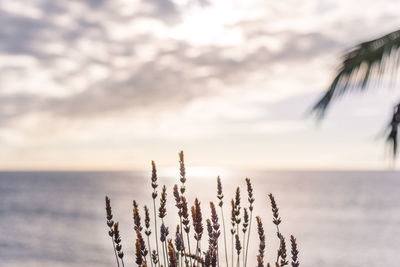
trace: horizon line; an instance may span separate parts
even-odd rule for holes
[[[351,168],[343,167],[335,168],[331,167],[323,168],[319,167],[313,168],[312,167],[308,168],[287,168],[259,167],[228,167],[206,166],[199,165],[195,166],[186,167],[187,171],[196,170],[205,170],[210,173],[213,170],[221,170],[233,172],[238,171],[238,172],[247,171],[255,171],[288,172],[379,172],[396,172],[400,170],[393,168]],[[151,171],[151,168],[100,168],[92,167],[72,168],[74,167],[66,168],[0,168],[0,172],[138,172]],[[168,172],[179,172],[178,167],[164,166],[166,167],[158,167],[157,170],[161,172],[167,171]]]

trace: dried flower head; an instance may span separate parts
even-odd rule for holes
[[[243,225],[243,230],[242,228],[243,233],[246,233],[249,222],[249,215],[247,209],[248,208],[244,208]]]
[[[203,267],[216,267],[217,265],[217,250],[213,248],[209,248],[205,254],[204,258],[204,262]]]
[[[240,203],[240,189],[241,188],[237,187],[235,197],[235,216],[236,224],[240,224],[241,221],[240,216],[240,208],[241,210]]]
[[[213,202],[210,202],[211,215],[211,219],[213,227],[214,230],[217,238],[218,238],[220,234],[220,229],[219,231],[220,226],[218,222],[218,217],[215,206]]]
[[[140,231],[138,230],[136,230],[137,240],[139,241],[140,247],[140,252],[143,257],[143,261],[145,261],[145,257],[147,256],[148,252],[145,245],[145,242]]]
[[[151,258],[154,265],[156,265],[158,262],[158,255],[156,250],[153,250],[151,254]]]
[[[211,265],[212,267],[216,267],[217,265],[218,260],[217,257],[217,249],[212,249],[211,252],[212,258],[211,256],[212,261],[211,259]]]
[[[178,216],[181,217],[182,217],[182,205],[180,196],[178,188],[178,185],[175,184],[173,190],[173,195],[175,199],[176,204],[175,205],[178,209]]]
[[[258,264],[263,266],[264,260],[263,262],[264,257],[265,247],[265,235],[261,218],[258,216],[256,217],[258,233],[260,243],[259,244],[259,253],[257,257]]]
[[[145,214],[145,229],[146,227],[145,234],[148,236],[150,236],[151,232],[150,223],[150,216],[148,207],[145,204],[144,208]]]
[[[168,249],[169,263],[169,267],[178,267],[178,263],[176,253],[173,245],[171,239],[169,239],[168,242]]]
[[[202,216],[200,205],[200,203],[196,197],[195,202],[195,204],[191,209],[193,224],[193,228],[195,233],[194,238],[198,241],[201,239],[203,231]]]
[[[239,238],[239,236],[237,233],[235,236],[235,248],[237,252],[238,256],[239,255],[242,248]]]
[[[134,224],[134,228],[135,232],[137,230],[142,231],[141,221],[141,217],[140,216],[137,202],[134,199],[133,204],[133,214]]]
[[[250,205],[249,206],[249,210],[252,211],[253,209],[253,204],[255,200],[253,194],[253,190],[251,182],[249,178],[244,179],[246,180],[248,196],[248,200]]]
[[[207,231],[209,239],[209,245],[212,246],[213,242],[214,235],[213,234],[213,229],[210,219],[207,219],[206,221],[207,227]]]
[[[220,201],[218,205],[221,207],[223,206],[223,197],[224,197],[222,189],[222,185],[221,180],[219,175],[217,178],[217,197]]]
[[[113,231],[112,228],[114,224],[114,221],[111,219],[113,218],[111,205],[110,203],[110,199],[107,195],[105,198],[106,208],[106,216],[107,222],[106,222],[108,227],[110,228],[109,233],[110,237],[114,236],[113,235]]]
[[[280,267],[283,266],[288,265],[288,261],[286,259],[287,255],[285,239],[282,234],[281,236],[280,234],[280,247],[278,251],[278,259],[280,256],[281,260],[280,263]]]
[[[292,234],[290,239],[291,243],[291,247],[292,261],[292,267],[298,267],[300,264],[298,260],[298,254],[299,252],[297,248],[297,243],[296,239]]]
[[[276,202],[273,195],[271,194],[269,194],[269,199],[270,197],[271,204],[273,215],[273,223],[278,226],[281,222],[281,218],[279,216],[279,210],[277,206]]]
[[[210,248],[206,253],[204,259],[204,267],[211,267],[212,253]]]
[[[114,221],[111,219],[113,218],[111,206],[110,202],[110,198],[107,196],[105,196],[106,209],[106,213],[107,225],[109,228],[108,234],[112,240],[115,257],[117,262],[117,266],[119,267],[119,262],[118,258],[119,256],[123,264],[123,256],[124,254],[122,250],[122,245],[118,243],[117,246],[114,240],[115,234],[114,227],[117,231],[116,237],[119,241],[120,243],[120,238],[118,228],[118,222],[116,226],[115,227]],[[116,249],[118,248],[119,250]]]
[[[153,189],[152,197],[154,200],[157,196],[157,193],[156,188],[158,187],[157,180],[157,173],[156,166],[154,161],[152,161],[152,170],[151,185]]]
[[[186,233],[189,233],[190,229],[190,224],[188,210],[188,204],[185,197],[183,196],[181,196],[182,211],[182,215],[183,219],[182,220],[182,224],[184,225],[184,229]]]
[[[113,214],[112,216],[112,211],[110,202],[110,198],[107,196],[105,196],[106,210],[106,217],[108,221],[112,220]]]
[[[162,189],[161,197],[160,199],[159,216],[162,220],[166,215],[166,206],[167,196],[166,189],[167,191],[165,184]]]
[[[119,224],[120,223],[116,222],[114,224],[113,234],[114,232],[114,241],[116,245],[116,250],[118,254],[118,257],[122,259],[124,255],[122,250],[121,237],[119,233]]]
[[[176,232],[175,241],[175,245],[178,252],[183,252],[184,250],[184,242],[181,234],[180,231],[179,225],[177,225]]]
[[[182,195],[185,191],[185,185],[184,185],[186,181],[186,176],[184,160],[184,154],[182,150],[179,154],[180,173],[180,181],[182,184],[180,190]]]
[[[231,232],[232,236],[236,231],[235,227],[236,225],[236,215],[235,210],[236,212],[235,203],[235,202],[232,198],[231,203],[231,226],[232,224]]]
[[[135,246],[136,263],[138,266],[142,266],[143,261],[143,257],[141,251],[141,247],[139,239],[136,239]]]
[[[168,232],[167,227],[165,227],[164,223],[162,223],[160,229],[160,234],[161,232],[160,239],[162,242],[166,241],[167,232],[167,230]]]

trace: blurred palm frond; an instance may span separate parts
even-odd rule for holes
[[[394,112],[390,123],[387,128],[389,131],[386,141],[390,146],[392,149],[392,154],[393,158],[396,158],[398,150],[398,127],[400,123],[400,104],[399,104],[394,108]]]
[[[400,30],[398,30],[376,39],[359,44],[343,56],[343,60],[339,69],[328,89],[313,107],[312,110],[320,120],[323,118],[328,107],[332,100],[340,96],[349,91],[358,90],[364,91],[371,80],[376,80],[377,84],[381,82],[383,75],[390,73],[394,77],[397,71],[399,60],[400,34]]]

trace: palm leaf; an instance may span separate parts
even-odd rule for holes
[[[375,80],[379,83],[382,79],[383,75],[391,70],[391,75],[394,76],[397,70],[398,58],[398,50],[400,46],[400,30],[399,30],[381,37],[377,39],[359,44],[343,56],[343,60],[339,69],[328,89],[318,102],[313,106],[312,111],[316,113],[318,118],[323,118],[328,107],[331,101],[349,91],[356,90],[363,90],[367,88],[370,81]]]
[[[394,112],[390,123],[387,128],[390,131],[387,137],[386,141],[392,148],[392,152],[393,158],[396,158],[398,150],[398,127],[400,123],[400,104],[399,104],[394,108]]]

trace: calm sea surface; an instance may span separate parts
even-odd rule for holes
[[[301,266],[367,266],[371,267],[392,266],[400,266],[398,255],[400,248],[400,172],[264,172],[256,171],[221,174],[224,188],[225,202],[225,214],[229,223],[229,203],[238,184],[242,190],[242,206],[247,205],[244,177],[248,176],[252,178],[256,200],[254,213],[261,216],[264,221],[267,241],[266,248],[266,261],[273,261],[278,245],[267,196],[271,192],[275,195],[283,222],[280,230],[288,236],[292,233],[298,238]],[[144,204],[151,205],[150,198],[151,190],[148,172],[0,172],[0,266],[115,266],[112,244],[108,236],[105,221],[104,196],[110,195],[115,219],[120,221],[123,246],[127,266],[135,266],[133,252],[134,240],[132,214],[132,200],[136,199],[142,208]],[[216,182],[214,174],[188,175],[187,188],[188,200],[192,203],[196,195],[201,200],[205,218],[209,215],[208,202],[216,200],[215,194]],[[173,205],[172,186],[179,180],[169,175],[160,175],[158,183],[168,185],[168,223],[172,232],[177,222],[176,209]],[[253,267],[258,244],[254,223],[249,255]]]

